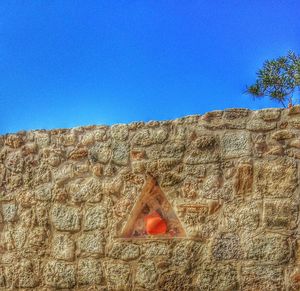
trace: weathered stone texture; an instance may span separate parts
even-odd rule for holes
[[[88,126],[71,129],[39,130],[0,136],[0,290],[107,290],[228,291],[300,290],[300,226],[299,221],[300,106],[288,109],[266,109],[255,111],[244,109],[231,109],[209,112],[202,116],[196,115],[160,122],[155,121],[107,126]],[[145,232],[139,237],[124,235],[124,228],[134,217],[134,207],[141,195],[149,176],[161,190],[169,203],[156,200],[149,189],[156,211],[162,204],[173,216],[166,218],[168,236],[149,235]],[[184,234],[177,237],[173,227],[179,220]],[[138,221],[135,229],[143,229],[144,219]],[[143,205],[142,210],[146,214],[150,211],[148,205]]]

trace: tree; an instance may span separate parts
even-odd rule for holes
[[[292,106],[292,99],[296,90],[300,90],[300,55],[297,55],[290,50],[286,56],[279,57],[275,59],[265,61],[262,68],[257,72],[257,78],[256,82],[252,85],[246,87],[245,93],[251,95],[255,98],[269,97],[271,100],[275,100],[281,103],[285,108],[287,103]]]

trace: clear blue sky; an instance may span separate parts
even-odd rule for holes
[[[136,0],[120,1],[32,0],[27,1],[1,0],[0,5],[0,133],[14,132],[19,130],[59,128],[93,124],[109,124],[126,122],[170,119],[190,114],[201,114],[212,110],[236,107],[246,107],[254,109],[279,106],[265,99],[254,101],[242,93],[246,85],[255,81],[255,73],[265,59],[273,58],[286,53],[290,49],[300,53],[300,0],[276,0],[178,1]]]

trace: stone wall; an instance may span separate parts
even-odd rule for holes
[[[70,129],[38,130],[0,136],[0,290],[7,290],[151,290],[256,290],[300,290],[299,190],[298,185],[300,154],[300,106],[289,109],[268,109],[257,111],[238,109],[210,112],[202,116],[189,116],[171,121],[143,123],[139,122],[126,125],[81,127]],[[165,205],[175,213],[183,228],[182,236],[170,232],[164,235],[135,234],[127,230],[134,223],[133,210],[146,188],[149,178],[169,202]],[[164,217],[169,225],[169,218]]]

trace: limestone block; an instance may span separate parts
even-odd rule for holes
[[[45,252],[45,249],[47,245],[49,233],[47,231],[45,227],[34,227],[28,234],[28,229],[26,230],[27,232],[27,239],[25,243],[25,247],[29,253],[31,251],[38,253],[40,250],[42,254],[43,253]]]
[[[202,291],[209,290],[238,290],[238,285],[239,287],[237,272],[236,267],[232,264],[217,264],[209,263],[203,266],[197,273],[196,280],[196,290]]]
[[[246,156],[251,154],[250,143],[250,138],[249,134],[245,131],[241,131],[237,132],[231,132],[225,133],[221,141],[221,147],[223,151],[223,154],[224,158],[232,158],[237,157]]]
[[[177,173],[172,172],[168,172],[164,174],[163,173],[161,184],[162,187],[171,186],[173,186],[181,182],[183,178],[183,177],[177,174]]]
[[[129,161],[129,149],[127,145],[125,144],[118,143],[118,144],[113,145],[112,160],[115,164],[123,166],[127,165]]]
[[[247,237],[243,237],[243,248],[245,251],[247,259],[256,261],[273,263],[277,264],[282,263],[289,261],[291,255],[290,252],[290,247],[288,241],[286,237],[278,234],[265,234],[261,235],[251,238]]]
[[[188,269],[192,267],[190,266],[196,265],[199,259],[202,255],[203,245],[201,242],[196,242],[189,240],[182,240],[175,245],[173,249],[172,256],[172,263],[174,266],[178,266],[183,268],[187,270]],[[189,259],[193,256],[193,260]]]
[[[74,180],[68,184],[68,190],[72,201],[79,203],[85,202],[91,200],[95,202],[100,202],[102,198],[103,189],[101,181],[96,178],[79,178],[81,179]]]
[[[98,232],[92,232],[84,233],[79,237],[77,241],[78,250],[82,255],[89,254],[102,255],[104,254],[105,246],[105,240],[103,235],[97,231]]]
[[[75,144],[77,140],[77,136],[75,134],[71,133],[67,133],[62,135],[61,134],[60,139],[61,143],[65,146],[71,146]]]
[[[160,242],[149,242],[149,243],[144,245],[144,247],[145,257],[148,259],[152,259],[158,257],[169,258],[171,254],[172,248],[171,250],[171,246],[166,243]]]
[[[246,118],[249,114],[250,110],[246,109],[238,109],[232,108],[234,109],[228,109],[224,110],[223,118],[224,122],[225,128],[232,129],[243,129],[245,128],[247,119]]]
[[[103,272],[101,264],[102,263],[98,260],[90,258],[85,258],[87,259],[79,259],[78,262],[78,280],[77,280],[79,285],[100,285],[103,279]]]
[[[138,258],[140,254],[140,249],[138,245],[130,243],[121,243],[115,242],[117,243],[114,243],[109,253],[109,254],[112,258],[119,259],[126,261],[134,260]]]
[[[283,271],[282,267],[274,266],[264,266],[256,265],[254,266],[248,266],[242,267],[241,274],[241,289],[244,291],[251,291],[255,290],[259,291],[272,290],[283,290]]]
[[[276,128],[276,122],[265,121],[260,119],[254,118],[248,122],[246,127],[248,130],[256,132],[256,131],[261,132],[270,131]]]
[[[281,113],[281,109],[277,108],[266,108],[268,109],[264,109],[257,111],[258,118],[259,117],[265,121],[275,121],[279,119]]]
[[[202,120],[203,120],[206,122],[202,125],[206,128],[212,130],[221,129],[225,128],[225,126],[222,117],[224,113],[224,112],[220,110],[215,110],[217,111],[208,112],[202,116]]]
[[[35,199],[41,201],[51,201],[52,195],[51,185],[49,184],[44,184],[39,187],[38,186],[34,192]]]
[[[33,288],[37,286],[38,286],[40,280],[39,278],[39,274],[37,268],[38,267],[34,265],[34,263],[29,260],[25,259],[23,259],[19,262],[18,267],[18,287],[23,288]]]
[[[2,206],[2,213],[3,221],[6,222],[12,222],[16,220],[17,218],[17,205],[14,203],[3,203]]]
[[[13,152],[9,154],[8,153],[5,163],[6,168],[11,170],[12,171],[16,173],[20,173],[23,171],[24,161],[24,160],[21,153],[19,152]]]
[[[108,163],[109,160],[111,156],[112,151],[109,144],[105,144],[101,143],[102,144],[96,144],[94,147],[90,149],[89,154],[89,159],[92,163],[96,163],[96,162],[104,164]]]
[[[88,155],[88,149],[84,147],[81,147],[77,148],[70,152],[68,158],[72,160],[78,160],[86,158]]]
[[[107,141],[109,137],[109,134],[107,130],[108,127],[101,127],[103,128],[96,129],[94,132],[94,137],[96,141],[102,141],[100,142]]]
[[[237,201],[232,203],[223,205],[224,224],[225,230],[233,232],[240,230],[256,230],[259,226],[261,217],[262,207],[262,201],[257,201],[243,202]]]
[[[95,140],[94,132],[87,132],[83,134],[81,138],[80,143],[84,146],[89,146],[94,144]]]
[[[89,230],[102,229],[106,228],[108,222],[107,217],[107,211],[104,207],[99,205],[100,206],[96,206],[88,208],[87,208],[85,212],[83,225],[84,229],[85,230]]]
[[[295,228],[297,220],[298,214],[298,206],[289,199],[281,200],[265,201],[264,206],[264,224],[266,228],[275,229],[286,229],[286,230]]]
[[[255,194],[258,196],[262,196],[270,198],[276,198],[291,197],[293,193],[297,186],[297,167],[295,162],[291,160],[284,158],[279,158],[272,160],[256,161],[254,164],[254,182]]]
[[[185,158],[185,163],[192,165],[207,163],[217,162],[220,158],[219,139],[220,138],[216,135],[211,135],[203,133],[197,133],[198,137],[192,141],[187,150],[187,155]]]
[[[106,267],[106,278],[108,285],[108,287],[112,290],[130,290],[131,282],[131,274],[130,276],[131,271],[129,265],[127,264],[123,264],[115,262],[109,262]]]
[[[232,233],[222,233],[218,235],[217,235],[214,240],[212,244],[212,255],[215,260],[220,261],[225,260],[240,259],[243,257],[243,253],[241,248],[240,241],[239,237],[236,234]]]
[[[74,207],[66,206],[62,204],[55,204],[52,209],[51,212],[51,223],[52,221],[54,227],[58,230],[65,231],[78,231],[80,228],[80,221],[81,215],[80,217],[79,209]]]
[[[34,135],[34,139],[39,148],[44,148],[48,146],[50,142],[50,134],[47,132],[35,132]]]
[[[116,124],[118,125],[113,125],[111,128],[111,134],[112,138],[118,141],[125,141],[128,137],[129,133],[128,128],[128,126],[124,124]]]
[[[16,225],[18,226],[15,226],[12,233],[12,237],[14,245],[16,249],[21,250],[24,246],[27,236],[28,232],[27,228],[21,225]]]
[[[163,148],[162,149],[159,153],[160,158],[167,158],[178,159],[180,160],[182,158],[186,148],[184,143],[180,142],[171,142],[169,143],[165,143]]]
[[[135,135],[132,140],[133,145],[148,146],[154,144],[160,144],[164,142],[167,138],[168,137],[168,133],[167,130],[157,128],[159,129],[145,129],[138,131]]]
[[[47,262],[44,268],[43,276],[46,284],[47,286],[52,287],[58,289],[68,288],[72,288],[75,286],[76,282],[76,268],[74,264],[72,264],[60,261],[59,261],[52,260]]]
[[[170,271],[165,272],[159,277],[158,282],[158,288],[157,290],[167,291],[171,290],[177,291],[181,291],[198,290],[194,288],[193,287],[192,281],[190,276],[187,276],[187,274],[181,271],[182,272],[174,270],[176,271],[168,270]]]
[[[143,287],[147,289],[151,289],[155,287],[158,276],[158,273],[155,266],[154,262],[150,261],[146,261],[146,262],[139,264],[137,266],[135,281],[137,285]]]
[[[243,163],[239,165],[237,169],[237,173],[235,179],[235,191],[237,195],[245,195],[250,194],[252,193],[253,175],[253,167],[251,163]]]
[[[60,259],[68,261],[72,261],[74,258],[75,248],[75,244],[73,240],[72,239],[70,234],[66,234],[56,233],[53,235],[51,247],[52,245],[52,256],[56,259]]]
[[[271,137],[276,140],[281,141],[279,140],[284,140],[293,138],[295,134],[289,130],[281,130],[274,132]]]

